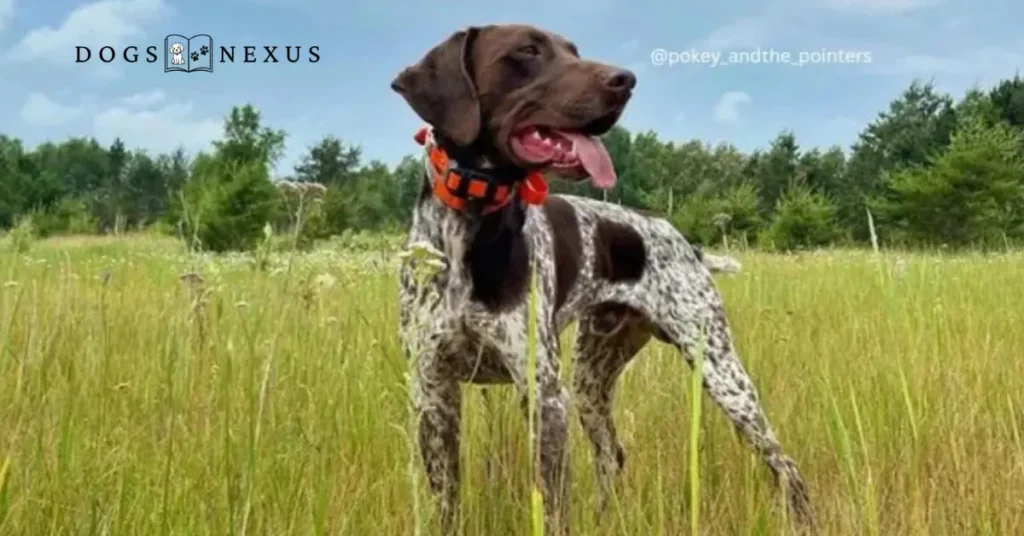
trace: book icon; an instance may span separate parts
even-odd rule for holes
[[[165,37],[165,55],[164,68],[165,72],[179,71],[184,72],[193,72],[198,71],[213,72],[213,38],[206,34],[198,34],[188,38],[179,34],[170,34]]]

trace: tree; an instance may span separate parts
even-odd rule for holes
[[[283,155],[286,136],[284,130],[275,130],[261,126],[261,113],[249,104],[234,107],[225,122],[224,139],[213,142],[216,154],[222,159],[244,165],[261,162],[269,171]]]
[[[730,244],[753,244],[763,224],[757,187],[753,183],[743,182],[715,194],[703,192],[684,198],[678,211],[670,218],[688,239],[698,244],[711,245],[723,240]]]
[[[799,182],[806,185],[810,188],[830,196],[837,196],[842,190],[846,169],[846,156],[839,147],[832,147],[823,152],[816,148],[801,155],[797,168],[797,175]]]
[[[651,130],[634,134],[618,125],[602,136],[618,176],[617,188],[607,191],[594,189],[588,181],[551,180],[551,191],[601,199],[665,217],[700,243],[774,241],[787,247],[807,247],[841,237],[864,245],[869,237],[866,211],[871,210],[879,235],[904,245],[990,243],[1020,238],[1017,197],[1018,158],[1024,147],[1024,79],[1017,75],[987,88],[970,88],[956,103],[929,84],[914,81],[860,133],[848,156],[841,147],[801,148],[793,131],[783,130],[763,148],[747,153],[726,142],[713,146],[700,139],[667,141]],[[282,232],[293,231],[296,219],[288,210],[287,200],[270,176],[284,150],[285,132],[264,126],[259,111],[248,105],[233,108],[225,119],[223,137],[194,158],[180,149],[167,154],[151,154],[132,148],[132,140],[117,138],[107,147],[90,138],[72,138],[27,149],[17,139],[0,135],[0,231],[30,214],[39,233],[104,232],[159,223],[162,229],[183,224],[187,235],[203,237],[202,243],[220,249],[245,249],[268,221]],[[351,229],[370,230],[392,229],[409,223],[412,203],[424,188],[421,155],[406,156],[394,168],[378,161],[362,162],[362,149],[330,134],[311,147],[295,169],[295,179],[325,186],[321,205],[303,221],[303,243]],[[964,136],[954,152],[950,149],[953,135]],[[1020,145],[1015,153],[1008,149],[1014,139]],[[835,215],[827,227],[823,214]]]
[[[893,240],[907,244],[966,246],[1004,246],[1006,240],[1024,238],[1024,158],[1021,153],[1021,134],[1003,121],[989,126],[979,118],[963,124],[947,150],[933,158],[925,165],[902,169],[888,176],[889,195],[874,201],[875,209],[895,223],[892,233]]]
[[[17,217],[28,204],[28,199],[31,178],[26,172],[26,156],[20,141],[0,134],[0,229],[9,228],[13,226]]]
[[[958,127],[963,124],[977,121],[989,126],[994,124],[1003,120],[1002,112],[989,95],[977,88],[972,88],[966,92],[963,98],[956,104],[955,111]]]
[[[270,179],[270,170],[273,163],[283,153],[284,132],[260,126],[260,113],[250,106],[235,107],[225,122],[225,138],[214,142],[213,155],[200,155],[194,164],[191,177],[180,196],[178,214],[188,237],[197,239],[195,246],[213,251],[246,250],[255,246],[265,225],[278,218],[282,206],[278,191]]]
[[[1003,80],[990,91],[989,96],[995,109],[1002,119],[1010,125],[1019,129],[1024,129],[1024,81],[1018,73],[1011,80]]]
[[[424,178],[424,171],[422,159],[410,156],[405,156],[393,171],[397,192],[394,202],[396,219],[399,224],[405,226],[411,222],[412,207],[423,186]]]
[[[346,147],[342,141],[333,136],[326,136],[316,145],[310,148],[309,152],[295,168],[295,179],[306,182],[315,182],[326,186],[339,185],[351,178],[358,168],[361,155],[361,147]]]
[[[753,170],[753,178],[760,191],[763,213],[768,214],[775,206],[785,190],[797,180],[797,172],[799,157],[799,147],[796,141],[794,133],[790,131],[783,131],[770,143],[770,148],[758,161],[756,166]]]
[[[914,80],[905,91],[860,134],[849,161],[843,187],[839,193],[839,218],[851,230],[857,240],[867,240],[868,234],[865,212],[867,200],[883,193],[885,174],[903,168],[921,165],[948,146],[950,138],[956,127],[956,116],[952,99],[947,95],[939,94],[932,83],[924,84]],[[875,223],[886,225],[884,219]]]
[[[840,231],[835,222],[837,208],[834,202],[827,197],[803,185],[794,185],[786,190],[777,203],[772,222],[762,239],[763,245],[776,249],[786,251],[816,248],[829,245],[840,238]]]
[[[126,209],[132,202],[132,198],[124,182],[124,171],[131,156],[123,141],[118,136],[107,151],[107,171],[102,178],[101,182],[89,197],[90,203],[89,211],[100,229],[107,230],[118,228],[124,224],[124,213]]]

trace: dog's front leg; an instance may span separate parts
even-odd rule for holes
[[[447,354],[440,351],[436,342],[440,339],[427,330],[421,339],[416,339],[410,331],[403,330],[405,351],[412,361],[409,389],[416,421],[418,445],[431,492],[437,497],[440,528],[440,534],[445,536],[457,534],[459,525],[460,466],[459,461],[461,425],[461,387],[458,381],[447,367]]]
[[[400,335],[404,352],[411,365],[409,388],[416,419],[418,441],[420,453],[431,491],[438,499],[440,533],[445,536],[457,534],[459,527],[459,506],[460,472],[459,459],[461,424],[461,389],[458,381],[448,366],[448,356],[441,348],[442,341],[455,330],[453,317],[441,313],[441,300],[436,286],[419,282],[413,264],[405,265],[401,273],[402,287],[400,301]]]
[[[438,374],[425,367],[421,372],[413,394],[415,407],[418,417],[418,438],[421,455],[431,491],[438,497],[439,520],[442,535],[452,535],[457,533],[459,524],[458,508],[459,504],[460,474],[459,457],[461,425],[461,390],[457,381],[442,374]]]
[[[438,350],[436,346],[428,344],[429,349],[414,353],[415,363],[411,379],[410,392],[416,419],[419,449],[430,490],[438,500],[440,534],[447,536],[457,534],[459,527],[460,478],[461,390],[459,382],[446,366],[446,355]],[[436,337],[427,337],[426,341],[436,341]]]

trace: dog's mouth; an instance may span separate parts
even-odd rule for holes
[[[512,155],[526,166],[551,172],[565,179],[583,180],[589,177],[591,184],[598,189],[612,189],[618,180],[610,154],[599,137],[611,130],[620,118],[624,110],[624,102],[583,123],[567,124],[563,122],[525,121],[512,130],[508,146]]]
[[[581,177],[589,176],[593,186],[603,189],[613,188],[617,178],[609,153],[600,140],[591,132],[602,132],[608,129],[596,124],[580,130],[559,129],[536,125],[525,126],[513,132],[510,141],[511,148],[516,157],[531,165],[545,168],[564,177]]]

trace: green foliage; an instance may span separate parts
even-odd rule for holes
[[[835,222],[837,209],[834,203],[824,195],[815,192],[804,186],[793,186],[786,190],[777,203],[774,217],[763,238],[762,243],[767,248],[785,251],[808,249],[830,245],[840,238],[840,231]]]
[[[685,199],[681,208],[673,213],[670,220],[687,238],[690,242],[701,245],[710,245],[716,242],[721,235],[714,225],[714,217],[716,213],[716,200],[706,195],[695,195]]]
[[[367,233],[351,233],[366,237],[363,254],[324,248],[308,255],[268,254],[260,272],[242,255],[195,261],[169,241],[78,239],[75,246],[38,244],[24,257],[0,251],[0,481],[0,535],[145,535],[436,534],[436,503],[423,473],[406,381],[410,366],[396,334],[397,259]],[[1024,454],[1023,296],[1024,254],[958,255],[831,251],[789,256],[741,253],[746,275],[715,278],[735,329],[735,344],[765,389],[769,418],[815,490],[816,536],[1009,535],[1022,533],[1020,460]],[[572,535],[686,535],[695,508],[706,536],[795,534],[775,479],[710,399],[704,398],[699,420],[687,406],[706,392],[697,386],[702,372],[652,340],[616,384],[617,417],[630,465],[603,517],[590,514],[603,491],[585,435],[573,428],[567,454],[574,474]],[[526,455],[528,427],[515,389],[462,389],[463,533],[467,535],[523,535],[531,517],[525,502],[537,478]],[[571,341],[579,327],[569,325],[561,340]],[[699,480],[698,502],[687,487]]]
[[[338,235],[332,237],[330,244],[334,249],[350,253],[365,253],[396,252],[404,245],[404,236],[398,233],[387,234],[372,231],[347,229]]]
[[[260,114],[251,105],[233,109],[225,124],[225,138],[215,142],[213,155],[199,155],[194,163],[190,179],[181,193],[180,217],[185,237],[194,248],[219,252],[253,249],[260,241],[267,224],[280,217],[282,202],[278,191],[270,177],[270,168],[283,152],[285,136],[283,132],[260,126]]]
[[[759,211],[759,193],[757,187],[750,183],[742,183],[727,190],[720,195],[716,213],[713,217],[717,227],[721,228],[730,241],[739,242],[745,244],[755,242],[757,233],[763,226],[763,218]]]
[[[305,182],[313,182],[325,185],[342,185],[356,173],[361,157],[361,147],[348,147],[339,139],[333,136],[326,136],[320,143],[310,148],[309,152],[295,168],[296,179]]]
[[[884,193],[885,174],[901,168],[925,164],[931,156],[940,152],[947,146],[956,126],[956,115],[951,97],[937,93],[932,84],[923,84],[915,81],[860,134],[858,142],[854,144],[843,186],[838,193],[841,221],[852,230],[857,239],[867,240],[868,232],[864,215],[868,199]]]
[[[1024,238],[1024,160],[1021,153],[1021,134],[1005,123],[989,124],[979,118],[965,123],[953,138],[949,150],[931,159],[927,165],[903,169],[888,177],[888,195],[874,203],[879,214],[883,214],[896,224],[890,230],[898,242],[931,245],[943,244],[959,246],[1004,246],[1008,240]]]
[[[95,233],[97,229],[97,223],[92,217],[88,210],[88,204],[80,199],[66,198],[59,201],[56,207],[48,211],[35,213],[34,220],[40,236],[45,237],[61,234],[88,234]]]
[[[551,191],[604,200],[665,217],[696,243],[805,249],[840,238],[849,245],[869,245],[866,211],[871,210],[883,246],[943,244],[956,247],[1021,241],[1018,195],[1019,158],[1024,150],[1024,79],[1016,76],[987,89],[971,88],[958,102],[925,83],[914,81],[865,128],[847,154],[841,147],[803,148],[792,130],[781,131],[765,148],[746,153],[725,142],[714,146],[700,140],[667,141],[652,131],[633,133],[618,125],[602,136],[618,175],[617,187],[609,191],[595,190],[587,180],[570,182],[551,177]],[[272,225],[274,248],[305,249],[332,237],[365,231],[401,232],[411,221],[411,207],[424,186],[420,155],[408,155],[393,167],[379,161],[363,161],[363,148],[330,134],[311,146],[289,177],[274,180],[271,171],[284,153],[286,132],[263,125],[260,112],[249,104],[233,108],[225,119],[223,136],[204,152],[151,155],[131,148],[131,140],[116,139],[108,148],[89,138],[72,138],[27,149],[16,139],[0,134],[0,229],[10,229],[22,215],[32,215],[39,236],[73,233],[119,233],[146,229],[183,236],[192,245],[216,251],[252,248],[260,242],[265,224]],[[320,184],[315,197],[298,199],[284,184]],[[826,227],[821,215],[834,214]]]
[[[764,213],[769,213],[796,177],[799,163],[799,148],[793,133],[788,131],[781,134],[772,142],[769,151],[759,158],[753,170],[754,181],[761,186],[761,193],[760,197]]]
[[[1000,118],[1010,125],[1017,128],[1024,128],[1024,79],[1017,73],[1013,79],[1000,81],[989,93],[989,97]]]
[[[284,151],[286,135],[284,131],[271,129],[261,125],[261,113],[249,104],[239,107],[234,107],[225,122],[225,138],[213,142],[215,153],[225,161],[239,163],[262,163],[268,167],[274,165],[280,158]]]
[[[681,209],[673,214],[672,222],[694,243],[705,245],[712,245],[724,239],[732,244],[749,244],[754,242],[762,224],[760,200],[756,186],[750,183],[742,183],[731,187],[716,195],[697,194],[686,198]]]
[[[12,250],[16,253],[23,253],[29,250],[37,237],[37,232],[32,217],[30,215],[20,217],[18,223],[10,232],[7,237],[9,243]]]
[[[193,247],[218,252],[252,249],[260,240],[265,226],[274,216],[280,205],[276,188],[270,180],[265,165],[259,162],[218,161],[215,157],[199,161],[194,172],[194,176],[183,194],[186,217],[183,228]]]

